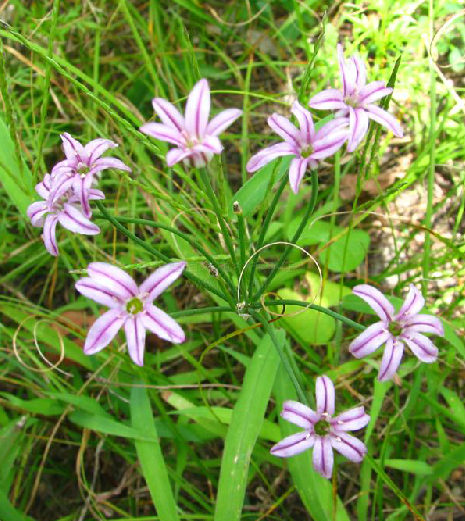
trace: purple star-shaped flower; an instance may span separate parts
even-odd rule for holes
[[[167,314],[153,304],[153,300],[172,284],[182,273],[185,267],[185,262],[170,263],[158,269],[138,287],[132,278],[123,270],[110,264],[101,262],[94,262],[88,265],[88,276],[77,281],[76,288],[80,293],[98,303],[108,306],[111,309],[97,319],[89,331],[84,346],[84,352],[89,355],[95,354],[105,348],[117,334],[120,328],[124,326],[129,353],[131,358],[137,365],[142,366],[145,348],[146,329],[163,339],[175,343],[182,343],[185,339],[185,335],[178,323]]]
[[[89,191],[94,185],[95,180],[94,176],[104,170],[110,168],[131,172],[130,168],[117,158],[109,157],[101,158],[102,154],[111,148],[116,148],[118,145],[111,140],[100,138],[93,140],[84,146],[69,134],[65,133],[60,136],[62,140],[66,159],[55,165],[51,172],[52,181],[56,181],[57,186],[64,182],[72,189],[82,207],[84,213],[87,217],[91,217],[91,210],[89,204]]]
[[[64,227],[75,233],[87,235],[94,235],[100,233],[100,228],[89,220],[83,213],[79,200],[72,192],[70,184],[62,180],[53,181],[50,174],[46,174],[42,182],[36,185],[36,192],[45,200],[34,202],[28,207],[27,214],[31,220],[33,227],[43,227],[43,233],[42,237],[47,250],[51,255],[56,256],[59,254],[56,238],[56,227],[58,222]],[[92,189],[88,189],[87,195],[88,199],[103,199],[104,195],[100,190]]]
[[[251,173],[258,170],[276,158],[283,156],[294,156],[289,169],[289,179],[291,188],[294,193],[298,192],[302,178],[308,167],[316,168],[319,160],[326,158],[332,155],[342,146],[349,136],[347,127],[349,123],[348,118],[340,118],[330,121],[316,132],[311,114],[295,100],[291,109],[299,123],[300,129],[296,128],[288,119],[276,113],[272,114],[268,119],[268,124],[284,141],[261,150],[250,159],[246,166],[247,171]]]
[[[335,389],[332,380],[327,376],[317,377],[316,386],[316,396],[317,408],[316,412],[300,402],[290,401],[284,402],[281,417],[300,427],[304,430],[285,438],[271,448],[271,454],[280,457],[288,457],[293,456],[313,447],[313,468],[324,477],[329,479],[332,475],[333,463],[333,448],[350,460],[357,463],[362,461],[367,451],[366,447],[361,441],[347,433],[347,431],[359,430],[368,424],[370,417],[366,414],[362,405],[335,416]]]
[[[385,343],[385,347],[378,376],[379,381],[390,380],[396,372],[403,355],[404,345],[408,346],[415,356],[422,362],[431,363],[435,361],[438,355],[438,350],[429,338],[421,333],[429,333],[444,337],[444,331],[440,319],[432,316],[419,313],[425,304],[425,300],[420,291],[412,285],[406,298],[397,315],[393,306],[379,290],[367,284],[355,286],[353,292],[367,303],[382,320],[370,326],[360,335],[353,340],[349,347],[350,352],[357,358],[361,358],[372,353]]]
[[[345,61],[341,44],[337,46],[339,65],[343,88],[342,91],[335,89],[327,89],[317,94],[309,100],[309,107],[316,109],[322,109],[337,110],[336,117],[349,117],[350,123],[350,135],[347,145],[347,151],[351,152],[355,150],[367,132],[369,119],[372,119],[394,133],[397,137],[403,137],[403,132],[401,126],[393,116],[373,103],[391,93],[393,89],[386,87],[385,82],[381,81],[366,83],[367,74],[365,64],[358,56],[353,56]]]
[[[201,79],[194,87],[188,97],[185,110],[184,118],[173,104],[162,98],[153,98],[152,103],[155,111],[163,123],[147,123],[140,128],[141,132],[177,146],[169,151],[166,158],[169,167],[181,161],[188,165],[192,164],[196,167],[201,167],[208,163],[215,154],[221,154],[222,146],[217,136],[231,125],[243,112],[239,109],[228,109],[221,112],[209,122],[210,108],[210,89],[207,79]]]

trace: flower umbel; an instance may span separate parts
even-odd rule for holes
[[[324,109],[337,110],[336,117],[350,117],[350,135],[347,145],[347,151],[351,152],[355,150],[367,132],[369,119],[372,119],[394,133],[397,137],[403,137],[403,132],[401,126],[393,116],[373,103],[391,93],[393,89],[386,86],[383,81],[377,81],[366,84],[367,71],[364,62],[357,56],[352,56],[346,61],[343,54],[342,45],[339,44],[337,48],[341,78],[343,87],[342,91],[335,89],[327,89],[317,94],[309,100],[309,107],[316,109]]]
[[[221,112],[208,122],[210,111],[210,89],[207,79],[201,79],[194,87],[187,99],[184,118],[173,104],[162,98],[153,98],[152,103],[155,111],[163,123],[147,123],[140,128],[141,132],[177,146],[169,151],[166,158],[169,167],[181,161],[188,165],[192,164],[196,167],[201,167],[208,163],[215,154],[221,154],[222,146],[217,136],[231,125],[243,112],[239,109],[228,109]]]
[[[361,441],[347,433],[347,431],[359,430],[367,425],[370,418],[364,411],[364,406],[356,407],[333,417],[335,410],[335,391],[334,384],[328,376],[317,377],[316,386],[316,396],[317,408],[316,412],[300,402],[290,401],[284,402],[281,417],[300,427],[305,430],[287,437],[275,445],[270,449],[272,454],[279,457],[288,457],[293,456],[313,447],[313,465],[316,471],[326,478],[331,478],[333,466],[333,448],[350,460],[357,463],[362,461],[367,451],[366,447]]]
[[[291,188],[294,193],[298,192],[302,178],[308,167],[316,168],[319,160],[326,158],[332,155],[342,146],[349,136],[348,128],[349,120],[345,118],[339,118],[329,122],[316,132],[311,114],[295,100],[291,110],[299,122],[300,129],[296,128],[288,119],[276,113],[272,114],[268,119],[268,124],[284,141],[261,150],[249,160],[246,167],[248,172],[255,172],[276,158],[282,156],[294,156],[289,169],[289,179]]]
[[[350,352],[357,358],[361,358],[372,353],[385,343],[385,348],[380,367],[378,377],[380,381],[390,380],[396,372],[403,355],[405,344],[421,362],[430,363],[435,361],[438,355],[438,350],[429,338],[421,333],[429,333],[444,337],[444,331],[440,319],[432,316],[419,313],[425,304],[425,300],[420,291],[412,285],[406,298],[398,313],[395,313],[394,307],[380,291],[369,285],[363,284],[354,287],[353,292],[367,303],[375,312],[381,320],[370,326],[360,335],[352,341],[349,347]]]
[[[111,309],[97,319],[89,331],[84,346],[84,352],[89,355],[97,353],[107,346],[124,325],[129,354],[132,359],[137,365],[142,366],[144,356],[146,331],[147,329],[161,338],[174,343],[182,343],[185,339],[185,335],[178,323],[167,314],[153,304],[153,300],[172,284],[182,273],[185,267],[185,262],[170,263],[158,269],[138,287],[134,281],[126,272],[119,268],[103,262],[94,262],[88,265],[88,277],[83,278],[76,282],[76,289],[82,294],[98,303],[108,306]]]

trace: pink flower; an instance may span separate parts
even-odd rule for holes
[[[337,151],[350,136],[346,127],[349,123],[348,118],[338,118],[327,123],[316,133],[310,112],[302,107],[296,100],[291,109],[299,123],[300,129],[296,128],[289,120],[279,114],[275,113],[268,118],[268,124],[284,141],[261,150],[248,161],[246,168],[248,172],[255,172],[276,158],[282,156],[294,156],[289,169],[289,179],[291,188],[294,193],[298,192],[302,178],[308,167],[316,168],[319,160],[329,157]]]
[[[56,227],[58,222],[64,227],[75,233],[87,235],[94,235],[100,233],[100,228],[89,220],[82,212],[79,201],[72,193],[70,183],[62,181],[57,182],[53,182],[50,174],[46,174],[42,182],[36,185],[36,192],[45,200],[32,203],[28,208],[27,213],[34,227],[43,227],[43,233],[42,237],[47,250],[51,255],[56,256],[59,254],[56,238]],[[99,190],[88,189],[88,199],[103,199],[104,195]]]
[[[286,401],[280,416],[305,430],[285,438],[271,448],[271,454],[280,457],[288,457],[293,456],[313,447],[313,465],[315,470],[325,478],[331,478],[333,466],[333,448],[350,460],[357,463],[362,461],[367,451],[366,447],[361,441],[347,433],[347,431],[359,430],[367,425],[370,418],[364,411],[364,406],[354,408],[335,416],[335,391],[334,384],[328,376],[317,377],[316,386],[316,396],[317,408],[316,412],[300,402]]]
[[[201,79],[194,87],[188,97],[185,110],[184,118],[173,104],[161,98],[154,98],[152,101],[154,109],[163,123],[148,123],[139,128],[142,132],[159,140],[174,144],[176,148],[171,149],[166,156],[168,167],[182,161],[187,165],[192,164],[196,167],[202,167],[212,159],[213,155],[221,153],[222,149],[221,143],[217,136],[227,128],[242,114],[242,110],[236,109],[229,109],[221,112],[209,122],[210,108],[210,89],[206,79]]]
[[[76,289],[82,294],[100,304],[107,305],[111,309],[97,319],[89,331],[84,346],[84,352],[89,355],[99,352],[109,344],[124,325],[129,354],[132,359],[137,365],[142,366],[145,348],[145,338],[147,329],[163,339],[175,343],[182,343],[185,339],[184,332],[175,320],[153,304],[153,300],[172,284],[182,273],[185,267],[185,262],[170,263],[158,269],[138,287],[132,278],[123,270],[107,263],[99,262],[94,262],[88,265],[88,277],[80,279],[76,284]]]
[[[316,109],[324,109],[337,110],[336,117],[349,117],[350,123],[350,135],[347,146],[349,152],[354,151],[368,131],[369,118],[372,119],[394,133],[397,137],[403,137],[403,132],[401,126],[393,116],[373,103],[391,93],[393,89],[387,87],[383,81],[377,81],[366,84],[367,73],[365,65],[358,56],[354,56],[345,61],[341,44],[337,46],[340,72],[342,80],[343,90],[329,89],[322,91],[309,100],[309,107]]]
[[[89,191],[95,184],[94,176],[104,170],[110,168],[131,172],[130,168],[117,158],[109,157],[101,158],[102,154],[109,149],[119,146],[111,140],[101,138],[95,139],[84,146],[69,134],[65,133],[61,135],[66,159],[58,163],[52,170],[51,174],[52,180],[56,180],[58,184],[67,180],[69,184],[81,205],[84,213],[88,217],[92,216],[89,204]]]
[[[411,284],[408,295],[397,315],[393,306],[379,290],[367,284],[355,286],[353,292],[367,303],[379,317],[380,321],[370,326],[360,335],[352,341],[349,347],[350,352],[357,358],[361,358],[372,353],[385,343],[385,348],[380,367],[378,377],[380,381],[390,380],[396,372],[403,355],[405,344],[421,362],[430,363],[435,361],[438,355],[438,349],[433,345],[432,340],[420,333],[430,333],[444,337],[444,331],[440,319],[429,315],[419,313],[425,304],[425,300],[420,291]]]

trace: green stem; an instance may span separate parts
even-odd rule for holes
[[[222,312],[232,312],[236,313],[236,310],[233,308],[225,306],[213,306],[211,307],[200,308],[183,310],[176,312],[170,312],[170,316],[177,318],[196,315],[205,313]]]
[[[291,241],[292,244],[296,244],[309,220],[315,208],[318,191],[318,176],[316,170],[312,170],[311,176],[312,188],[311,198],[303,218]],[[253,304],[257,301],[266,289],[280,268],[287,258],[291,251],[293,246],[292,245],[288,245],[264,283],[251,300]]]
[[[234,267],[237,273],[239,274],[238,267],[233,246],[230,235],[229,235],[218,201],[211,185],[209,177],[207,172],[205,168],[200,168],[199,171],[205,188],[208,196],[211,202],[219,223],[224,239]]]
[[[275,210],[276,206],[283,191],[288,181],[287,176],[283,176],[283,178],[270,205],[263,224],[261,228],[260,236],[256,245],[255,251],[257,252],[262,246],[264,242],[265,238],[270,222]],[[254,279],[255,272],[258,260],[259,255],[257,253],[253,258],[251,262],[251,268],[250,273],[248,293],[249,297],[252,295]]]
[[[97,200],[96,204],[103,216],[116,228],[122,233],[156,257],[164,262],[170,262],[170,258],[161,253],[131,232],[121,224],[109,213],[101,202]],[[196,276],[186,269],[183,273],[185,277],[204,289],[218,296],[229,303],[234,307],[234,304],[231,300],[230,296],[221,292],[207,283],[204,282]]]
[[[151,220],[145,219],[126,217],[112,217],[117,221],[123,223],[129,223],[145,225],[165,230],[178,236],[188,243],[202,255],[206,258],[207,261],[215,267],[228,286],[232,297],[236,294],[236,289],[231,280],[221,266],[212,255],[209,254],[198,242],[174,228]],[[106,219],[107,218],[104,214],[100,215],[94,212],[93,217],[96,219],[102,218]]]
[[[301,403],[307,405],[308,402],[300,384],[299,383],[295,375],[290,362],[287,357],[280,345],[276,337],[273,327],[269,324],[268,320],[259,313],[254,311],[250,311],[251,316],[258,322],[260,322],[263,326],[265,331],[270,337],[277,351],[283,365],[283,366],[295,388],[297,394]]]
[[[246,261],[246,243],[245,224],[242,209],[239,208],[237,212],[238,226],[239,245],[240,249],[240,264],[241,270],[244,266]]]

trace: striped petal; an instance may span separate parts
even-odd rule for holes
[[[175,106],[171,103],[164,99],[160,98],[154,98],[152,101],[153,108],[159,117],[166,126],[168,126],[181,133],[185,129],[185,125],[184,118]]]
[[[320,415],[302,403],[294,401],[287,401],[283,403],[283,409],[281,413],[281,417],[294,424],[306,430],[311,430],[314,424],[320,419]]]
[[[184,332],[177,322],[164,312],[152,304],[147,304],[145,307],[145,315],[142,316],[142,322],[145,327],[161,338],[176,344],[184,342],[185,338]]]
[[[84,354],[91,355],[97,353],[107,346],[114,338],[125,321],[126,317],[122,315],[120,310],[115,309],[111,309],[97,319],[92,326],[87,335],[84,347]]]
[[[84,149],[83,145],[69,134],[64,132],[60,137],[61,137],[63,144],[63,148],[66,156],[68,160],[73,161],[73,160],[82,161],[85,159]]]
[[[297,119],[299,123],[300,128],[300,132],[304,143],[310,144],[313,140],[315,133],[314,125],[311,113],[307,110],[297,101],[295,101],[292,106],[291,110]]]
[[[223,132],[227,128],[237,119],[241,116],[243,111],[239,109],[228,109],[221,112],[210,121],[207,126],[206,130],[206,134],[210,136],[217,136]]]
[[[358,430],[364,427],[369,423],[370,417],[369,415],[365,414],[363,406],[359,406],[344,412],[333,418],[329,422],[336,430],[345,431]]]
[[[86,235],[95,235],[100,232],[100,228],[81,213],[76,207],[71,204],[65,203],[64,208],[58,215],[58,220],[62,226],[75,233]]]
[[[421,292],[412,284],[411,284],[406,298],[401,308],[398,313],[394,318],[394,320],[403,322],[412,318],[419,313],[425,304],[425,300]]]
[[[93,175],[88,173],[83,177],[80,175],[76,175],[74,179],[73,188],[75,194],[78,200],[82,207],[84,215],[88,218],[92,215],[91,209],[89,203],[89,191],[92,185],[93,179]]]
[[[321,127],[317,132],[314,139],[314,144],[331,134],[335,131],[344,128],[348,129],[349,125],[349,117],[337,117],[330,121]]]
[[[359,91],[359,95],[358,100],[360,105],[367,105],[384,97],[390,94],[394,89],[386,87],[386,86],[384,81],[376,81],[370,83],[366,85]]]
[[[328,479],[330,479],[332,475],[333,465],[334,460],[333,451],[329,435],[323,437],[317,436],[315,440],[313,451],[313,464],[314,468],[319,474]]]
[[[118,147],[118,145],[112,141],[107,139],[102,138],[98,138],[89,142],[84,148],[84,153],[87,159],[88,166],[90,166],[105,152],[109,149]]]
[[[204,136],[207,125],[210,112],[210,91],[207,79],[201,79],[193,88],[188,97],[185,110],[185,127],[187,132],[190,136],[202,139]]]
[[[293,146],[300,148],[301,144],[301,133],[289,120],[282,116],[274,112],[268,119],[268,125],[286,142]]]
[[[332,156],[336,151],[340,149],[349,137],[349,129],[340,126],[332,132],[325,135],[317,140],[316,137],[313,144],[314,152],[309,156],[311,159],[320,160]],[[345,119],[344,117],[339,119]]]
[[[352,152],[356,149],[362,140],[365,136],[368,130],[369,119],[367,114],[364,109],[360,108],[355,109],[351,107],[349,109],[350,133],[347,145],[347,151]]]
[[[285,142],[276,144],[261,150],[251,158],[246,165],[246,169],[250,174],[260,169],[276,158],[289,155],[297,155],[297,147],[296,147]]]
[[[185,268],[186,264],[185,262],[176,262],[167,264],[157,270],[145,280],[139,288],[140,293],[148,295],[145,301],[150,303],[174,282],[182,273]]]
[[[317,94],[310,99],[308,103],[309,106],[314,109],[325,110],[329,110],[346,109],[347,105],[345,104],[344,99],[343,93],[339,90],[335,89],[326,89]]]
[[[379,381],[386,381],[391,379],[396,372],[402,359],[403,353],[404,348],[402,342],[396,340],[392,338],[389,338],[386,343],[379,371],[378,378]]]
[[[356,92],[360,92],[363,87],[365,86],[367,77],[367,72],[365,64],[360,58],[359,56],[355,55],[352,58],[356,71],[356,81],[355,79],[356,87]]]
[[[202,143],[196,144],[194,148],[196,151],[216,154],[220,154],[222,152],[223,148],[219,139],[215,136],[205,136]]]
[[[42,237],[47,250],[51,255],[56,256],[59,254],[58,248],[56,240],[56,227],[58,220],[57,216],[55,214],[51,214],[46,217],[44,224]]]
[[[31,224],[35,227],[42,227],[44,223],[44,219],[45,215],[49,210],[46,202],[42,201],[32,203],[27,210],[27,214],[30,220],[31,220]]]
[[[153,137],[161,141],[168,142],[180,146],[185,146],[185,140],[183,136],[180,132],[173,128],[169,126],[163,124],[157,123],[148,123],[139,128],[139,130],[144,133]]]
[[[129,355],[137,366],[143,366],[143,361],[145,348],[146,330],[143,324],[140,314],[127,318],[125,324],[125,331]]]
[[[422,314],[418,314],[403,322],[404,329],[402,333],[407,335],[412,332],[416,332],[427,333],[435,334],[444,337],[444,329],[441,320],[437,318],[430,315]]]
[[[302,179],[307,169],[308,163],[308,159],[296,158],[291,161],[289,172],[289,180],[292,191],[296,194],[299,190]]]
[[[340,72],[341,79],[343,87],[343,95],[344,97],[348,95],[348,86],[347,82],[348,78],[346,76],[346,64],[343,51],[343,48],[341,44],[337,44],[337,53]]]
[[[383,322],[378,322],[366,328],[364,332],[354,339],[349,346],[349,351],[357,358],[361,358],[367,356],[375,351],[388,340],[391,336],[390,332],[386,328],[386,324]]]
[[[132,172],[131,168],[126,165],[120,160],[116,158],[110,157],[106,157],[104,158],[100,158],[96,160],[93,164],[91,169],[88,173],[93,175],[103,170],[112,168],[129,172]]]
[[[317,412],[323,414],[333,415],[335,410],[335,390],[334,385],[332,381],[328,376],[324,375],[325,376],[318,377],[316,381],[316,392]]]
[[[46,173],[44,177],[42,182],[37,184],[35,187],[36,192],[44,199],[47,199],[49,195],[51,187],[51,178],[50,174]]]
[[[392,132],[398,137],[403,137],[403,132],[399,122],[391,114],[375,105],[371,104],[364,107],[367,112],[368,117],[372,119]]]
[[[138,287],[132,278],[123,270],[111,264],[102,262],[93,262],[88,265],[87,271],[90,277],[106,287],[111,289],[122,301],[126,301],[132,298],[138,294]]]
[[[167,165],[170,167],[174,166],[174,165],[192,155],[193,153],[192,149],[177,148],[173,148],[167,153],[166,157]]]
[[[437,359],[438,355],[438,349],[429,338],[419,333],[411,333],[407,334],[404,332],[399,338],[404,341],[416,357],[421,361],[427,363],[432,363]]]
[[[315,437],[308,432],[304,431],[288,436],[272,447],[270,451],[272,455],[284,458],[293,456],[299,454],[312,447],[315,442]]]
[[[344,432],[339,432],[337,433],[333,433],[333,436],[331,436],[331,443],[332,447],[345,457],[351,461],[357,463],[361,462],[367,452],[367,449],[363,442],[356,438]]]
[[[104,284],[99,283],[97,280],[89,277],[84,277],[76,282],[75,286],[76,290],[86,297],[91,299],[100,304],[113,308],[121,306],[124,302],[119,293],[110,288]]]
[[[394,311],[394,307],[380,291],[372,286],[367,284],[363,284],[353,287],[353,293],[363,299],[383,321],[388,322],[393,321]]]

